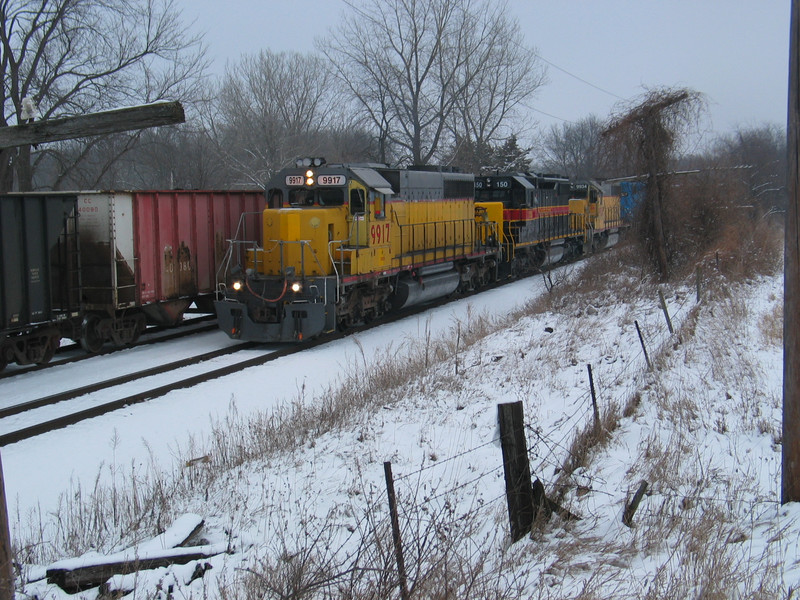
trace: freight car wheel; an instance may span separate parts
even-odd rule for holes
[[[41,365],[49,363],[55,355],[56,351],[60,344],[60,337],[55,336],[48,338],[47,343],[42,355],[36,363]]]
[[[105,340],[100,330],[101,318],[96,315],[87,315],[84,319],[81,328],[81,336],[80,343],[83,349],[88,353],[94,354],[101,350]]]
[[[133,330],[130,342],[130,344],[135,344],[139,339],[142,333],[146,327],[145,322],[143,318],[137,318],[133,327]]]

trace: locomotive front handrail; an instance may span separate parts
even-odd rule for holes
[[[290,241],[278,240],[266,240],[274,244],[273,249],[267,251],[262,249],[262,252],[273,252],[275,247],[278,247],[280,255],[279,258],[279,274],[285,275],[284,246],[298,244],[301,246],[300,256],[301,264],[301,270],[300,277],[304,278],[311,277],[305,273],[305,251],[306,247],[309,249],[314,261],[318,267],[321,275],[325,276],[325,270],[312,246],[311,240],[294,240]]]
[[[329,257],[334,270],[334,274],[336,279],[336,295],[335,302],[338,303],[340,299],[340,273],[337,267],[336,260],[333,255],[333,248],[334,244],[339,244],[340,255],[339,260],[341,261],[340,268],[342,277],[344,273],[344,245],[347,240],[332,240],[328,242],[328,249]],[[326,300],[327,298],[327,285],[326,287]]]
[[[250,211],[241,213],[237,225],[236,231],[233,238],[225,240],[227,244],[226,251],[215,274],[215,296],[218,301],[227,285],[225,274],[229,272],[233,258],[234,248],[240,248],[247,244],[252,244],[253,254],[257,262],[257,256],[258,242],[254,240],[247,240],[247,216],[261,216],[262,212]],[[246,249],[243,255],[240,250],[237,257],[239,267],[243,264],[242,256],[246,256]]]

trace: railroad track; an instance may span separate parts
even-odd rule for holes
[[[163,396],[173,391],[190,387],[241,371],[243,369],[264,364],[332,340],[329,337],[284,347],[274,352],[267,353],[160,386],[48,420],[4,434],[0,435],[0,447],[52,431],[132,405]],[[116,387],[146,377],[201,363],[208,360],[260,345],[253,342],[246,342],[239,345],[201,355],[105,381],[22,403],[0,410],[0,417],[7,417],[73,399],[85,394]]]
[[[462,300],[472,295],[500,287],[518,279],[510,279],[491,284],[476,292],[465,293],[455,298],[445,298],[431,303],[390,314],[366,324],[351,328],[344,332],[337,332],[315,339],[284,346],[277,350],[195,375],[101,404],[0,435],[0,447],[40,435],[135,404],[161,397],[173,391],[191,387],[287,356],[358,333],[424,312],[456,300]],[[244,350],[259,347],[260,343],[246,342],[238,345],[170,363],[138,372],[26,402],[0,410],[0,417],[6,417],[76,398],[86,394],[123,385],[142,378],[164,373]]]
[[[50,368],[78,362],[100,356],[104,356],[129,349],[173,340],[203,332],[216,330],[218,326],[214,315],[208,315],[185,321],[173,327],[164,327],[160,326],[148,328],[141,339],[134,344],[122,347],[109,346],[97,353],[92,354],[86,353],[75,343],[62,346],[57,350],[56,355],[62,355],[72,352],[79,352],[79,354],[55,360],[45,364],[27,366],[19,368],[9,367],[0,374],[0,380]]]

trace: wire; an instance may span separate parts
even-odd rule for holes
[[[568,71],[545,58],[540,54],[537,53],[537,57],[544,62],[581,82],[597,90],[623,101],[626,99],[612,92],[598,86]]]
[[[555,119],[563,122],[573,124],[577,124],[576,122],[571,120],[554,115],[533,107],[529,108],[535,112],[536,112]]]
[[[410,477],[431,469],[438,467],[472,452],[476,451],[489,445],[496,444],[499,440],[499,438],[494,438],[478,446],[465,450],[462,452],[454,455],[445,459],[438,460],[431,464],[414,471],[395,477],[395,481],[401,481]]]

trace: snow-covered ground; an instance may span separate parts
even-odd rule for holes
[[[195,580],[196,564],[155,569],[115,583],[144,597],[194,597],[245,597],[245,586],[261,597],[280,597],[272,588],[288,590],[294,581],[333,595],[372,589],[375,598],[400,592],[376,573],[394,565],[388,523],[384,462],[392,464],[409,574],[417,598],[454,585],[448,597],[629,598],[784,598],[800,585],[800,508],[779,505],[782,347],[775,323],[781,324],[782,277],[729,288],[715,282],[698,305],[693,289],[663,288],[676,331],[669,335],[655,288],[628,281],[624,293],[561,294],[530,312],[519,310],[527,301],[547,295],[542,278],[534,277],[359,335],[3,449],[2,459],[15,539],[32,540],[41,526],[47,539],[56,513],[63,519],[70,499],[103,493],[107,499],[130,482],[169,482],[186,495],[177,506],[149,506],[148,520],[165,528],[184,513],[205,518],[202,544],[225,544],[232,552],[201,561],[213,567]],[[582,520],[566,523],[556,515],[514,545],[510,543],[501,450],[498,443],[497,404],[523,401],[531,469],[549,494]],[[285,450],[236,464],[230,457],[246,429],[285,435]],[[587,364],[591,366],[605,432],[600,445],[585,449],[573,440],[593,423]],[[120,551],[159,533],[145,527],[133,534],[122,530],[95,551]],[[70,596],[40,580],[26,585],[24,593],[44,598],[96,598],[96,589]],[[621,524],[622,512],[643,479],[649,486],[630,527]],[[310,428],[302,415],[322,413],[348,411],[344,423]],[[466,346],[466,341],[487,322],[513,315],[503,328]],[[282,429],[260,414],[296,415],[297,431]],[[340,408],[348,394],[368,399],[365,409]],[[639,325],[654,368],[648,371],[635,325]],[[44,566],[27,566],[26,577],[39,577]],[[203,474],[223,463],[231,467],[212,476]],[[209,455],[210,461],[187,464],[187,458]]]

